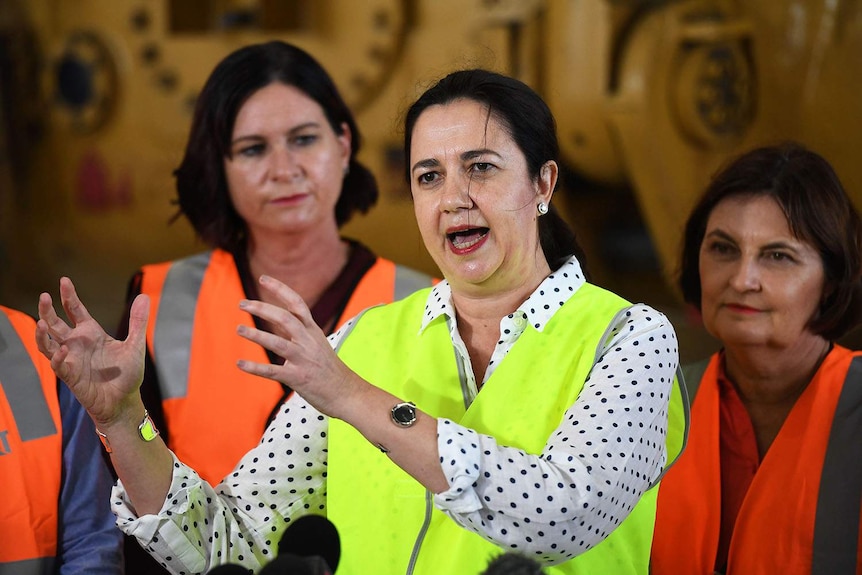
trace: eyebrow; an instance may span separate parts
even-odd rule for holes
[[[313,121],[301,124],[292,128],[288,132],[288,134],[294,134],[303,130],[311,128],[319,128],[321,124]],[[254,133],[250,134],[244,135],[231,140],[231,145],[242,142],[246,140],[255,140],[265,139],[262,135]]]
[[[484,155],[491,155],[501,159],[501,155],[491,149],[483,148],[484,149],[471,150],[464,152],[460,155],[460,159],[462,162],[471,160]],[[411,173],[421,168],[430,168],[437,167],[441,164],[439,161],[433,158],[422,160],[416,162],[411,169]]]
[[[765,244],[758,249],[765,250],[776,249],[778,248],[791,250],[797,253],[801,250],[793,243],[790,243],[786,241],[776,241]],[[720,229],[710,231],[704,237],[704,239],[715,236],[737,245],[739,243],[732,236]]]

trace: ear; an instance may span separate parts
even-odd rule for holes
[[[343,160],[343,167],[345,170],[349,167],[351,153],[352,135],[351,131],[347,123],[343,122],[341,125],[341,134],[336,133],[336,137],[341,149],[341,153]]]
[[[550,204],[559,176],[559,169],[557,164],[554,160],[550,160],[541,166],[536,183],[538,196],[537,200]]]

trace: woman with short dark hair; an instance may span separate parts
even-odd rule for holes
[[[704,363],[683,367],[688,386],[698,388],[692,409],[692,431],[684,455],[662,481],[652,563],[654,575],[779,573],[790,575],[821,573],[862,573],[862,554],[859,549],[862,484],[862,354],[837,345],[834,341],[859,324],[862,298],[862,229],[859,216],[828,161],[797,143],[755,149],[737,158],[716,175],[690,215],[685,228],[680,284],[686,301],[699,308],[706,330],[720,341],[723,348]]]
[[[364,213],[376,203],[378,192],[374,176],[356,159],[361,140],[358,127],[329,75],[310,54],[281,40],[241,47],[217,64],[198,97],[184,158],[175,173],[179,211],[211,250],[178,260],[143,266],[130,283],[128,305],[141,292],[152,297],[148,361],[142,391],[148,411],[170,447],[207,479],[217,483],[260,438],[277,406],[292,392],[288,387],[250,377],[235,368],[236,360],[251,353],[266,362],[267,350],[237,338],[233,332],[237,322],[254,326],[253,318],[234,306],[240,299],[261,297],[254,279],[264,273],[290,284],[310,307],[316,323],[328,334],[365,307],[391,301],[432,283],[428,277],[378,257],[359,242],[341,237],[339,229],[356,213]],[[125,322],[118,331],[123,338],[129,329]],[[271,353],[268,361],[281,361]]]

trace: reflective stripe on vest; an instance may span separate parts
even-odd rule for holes
[[[707,358],[707,359],[694,363],[681,366],[681,369],[684,375],[685,385],[687,389],[689,398],[693,402],[698,388],[708,365],[711,359]]]
[[[396,265],[396,274],[394,286],[394,301],[400,300],[416,291],[430,286],[432,282],[430,276],[409,268],[400,265]]]
[[[4,563],[0,563],[0,575],[50,575],[55,572],[54,565],[55,561],[54,558],[48,557],[37,559]]]
[[[163,399],[182,397],[186,396],[194,319],[199,291],[210,260],[211,252],[206,252],[179,260],[171,265],[164,282],[155,327],[155,334],[153,343],[154,357]]]
[[[57,429],[48,407],[46,399],[42,393],[33,393],[33,389],[41,389],[41,382],[28,351],[23,345],[19,336],[6,314],[0,312],[0,382],[9,404],[22,442],[57,434]]]
[[[859,453],[862,442],[862,358],[856,356],[850,364],[834,415],[822,471],[815,521],[813,542],[812,575],[852,575],[856,573],[860,523],[860,507],[862,503],[862,458]]]

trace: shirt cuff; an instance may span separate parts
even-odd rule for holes
[[[449,485],[449,489],[434,496],[435,505],[440,509],[451,513],[462,514],[472,513],[482,508],[482,504],[474,486],[480,476],[480,463],[481,455],[477,432],[459,425],[447,419],[439,418],[437,427],[438,439],[438,448],[441,466]]]
[[[145,546],[153,540],[162,525],[169,521],[168,514],[183,514],[188,509],[188,492],[200,486],[201,480],[197,473],[180,462],[172,452],[173,464],[173,471],[172,480],[167,497],[158,513],[139,516],[130,501],[121,480],[117,480],[112,489],[112,508],[117,518],[116,523],[117,527],[127,535],[134,537]]]

